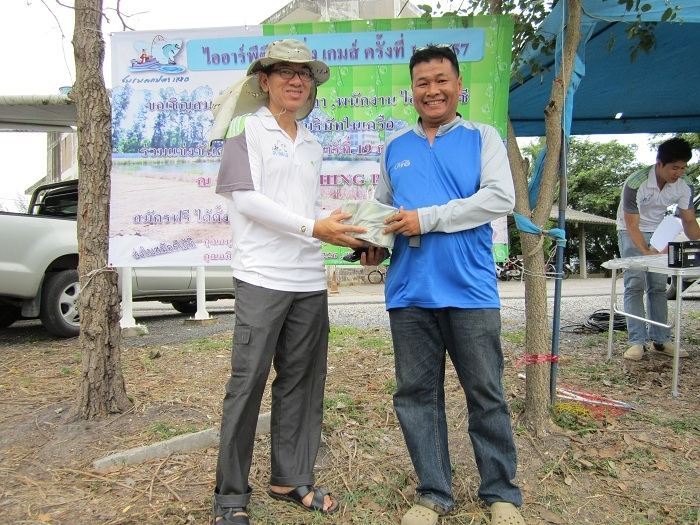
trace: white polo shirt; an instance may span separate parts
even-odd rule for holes
[[[262,107],[255,114],[246,116],[242,132],[225,140],[218,177],[216,192],[229,200],[229,219],[232,231],[232,265],[234,277],[254,285],[281,291],[317,291],[326,289],[326,280],[320,241],[312,237],[314,219],[321,216],[320,201],[320,172],[322,157],[322,148],[312,134],[302,125],[298,126],[296,139],[292,140],[280,127],[268,108]]]
[[[693,190],[682,178],[673,183],[666,183],[661,191],[659,189],[655,172],[655,165],[649,169],[645,168],[629,176],[624,183],[616,220],[618,231],[626,231],[627,227],[624,220],[624,213],[639,214],[639,227],[641,232],[654,232],[665,216],[670,205],[677,204],[680,209],[687,209],[692,207],[693,195]]]

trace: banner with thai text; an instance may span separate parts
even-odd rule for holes
[[[219,93],[244,76],[249,65],[263,54],[268,43],[286,37],[304,40],[316,57],[331,66],[331,79],[319,87],[316,107],[302,123],[316,135],[324,150],[321,182],[323,206],[333,210],[349,199],[372,199],[379,175],[379,160],[385,139],[396,131],[415,124],[417,116],[412,103],[408,62],[414,50],[430,43],[450,44],[459,57],[463,87],[458,110],[464,118],[494,125],[505,139],[512,33],[512,20],[500,17],[473,17],[355,21],[118,33],[112,34],[112,131],[113,153],[110,224],[109,263],[115,266],[171,266],[228,265],[231,258],[231,236],[225,200],[214,193],[222,145],[207,146],[207,136],[213,121],[210,102]],[[495,255],[499,260],[508,252],[505,219],[494,224]],[[344,264],[342,257],[349,249],[324,245],[326,264]]]

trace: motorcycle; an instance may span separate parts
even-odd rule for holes
[[[496,263],[496,275],[498,279],[505,281],[513,279],[522,279],[523,275],[523,265],[522,256],[512,256],[501,263]]]

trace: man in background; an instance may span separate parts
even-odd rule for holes
[[[677,205],[685,234],[692,240],[700,239],[700,228],[697,223],[693,206],[693,189],[682,177],[693,154],[689,143],[681,138],[673,138],[662,143],[658,148],[656,165],[637,171],[625,180],[617,213],[618,246],[621,258],[656,254],[661,253],[649,244],[652,235],[663,219],[670,205]],[[624,273],[624,310],[629,314],[667,324],[666,274],[627,269]],[[627,316],[629,348],[622,354],[625,359],[638,361],[643,358],[647,341],[651,341],[651,347],[661,354],[674,357],[674,346],[670,340],[670,329],[638,320]],[[680,349],[679,357],[688,357],[687,351]],[[648,317],[645,313],[644,298],[646,294]]]

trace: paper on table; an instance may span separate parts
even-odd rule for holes
[[[666,215],[654,232],[650,240],[650,245],[660,251],[664,250],[667,247],[668,243],[674,239],[683,229],[682,223],[681,219],[672,215]]]

